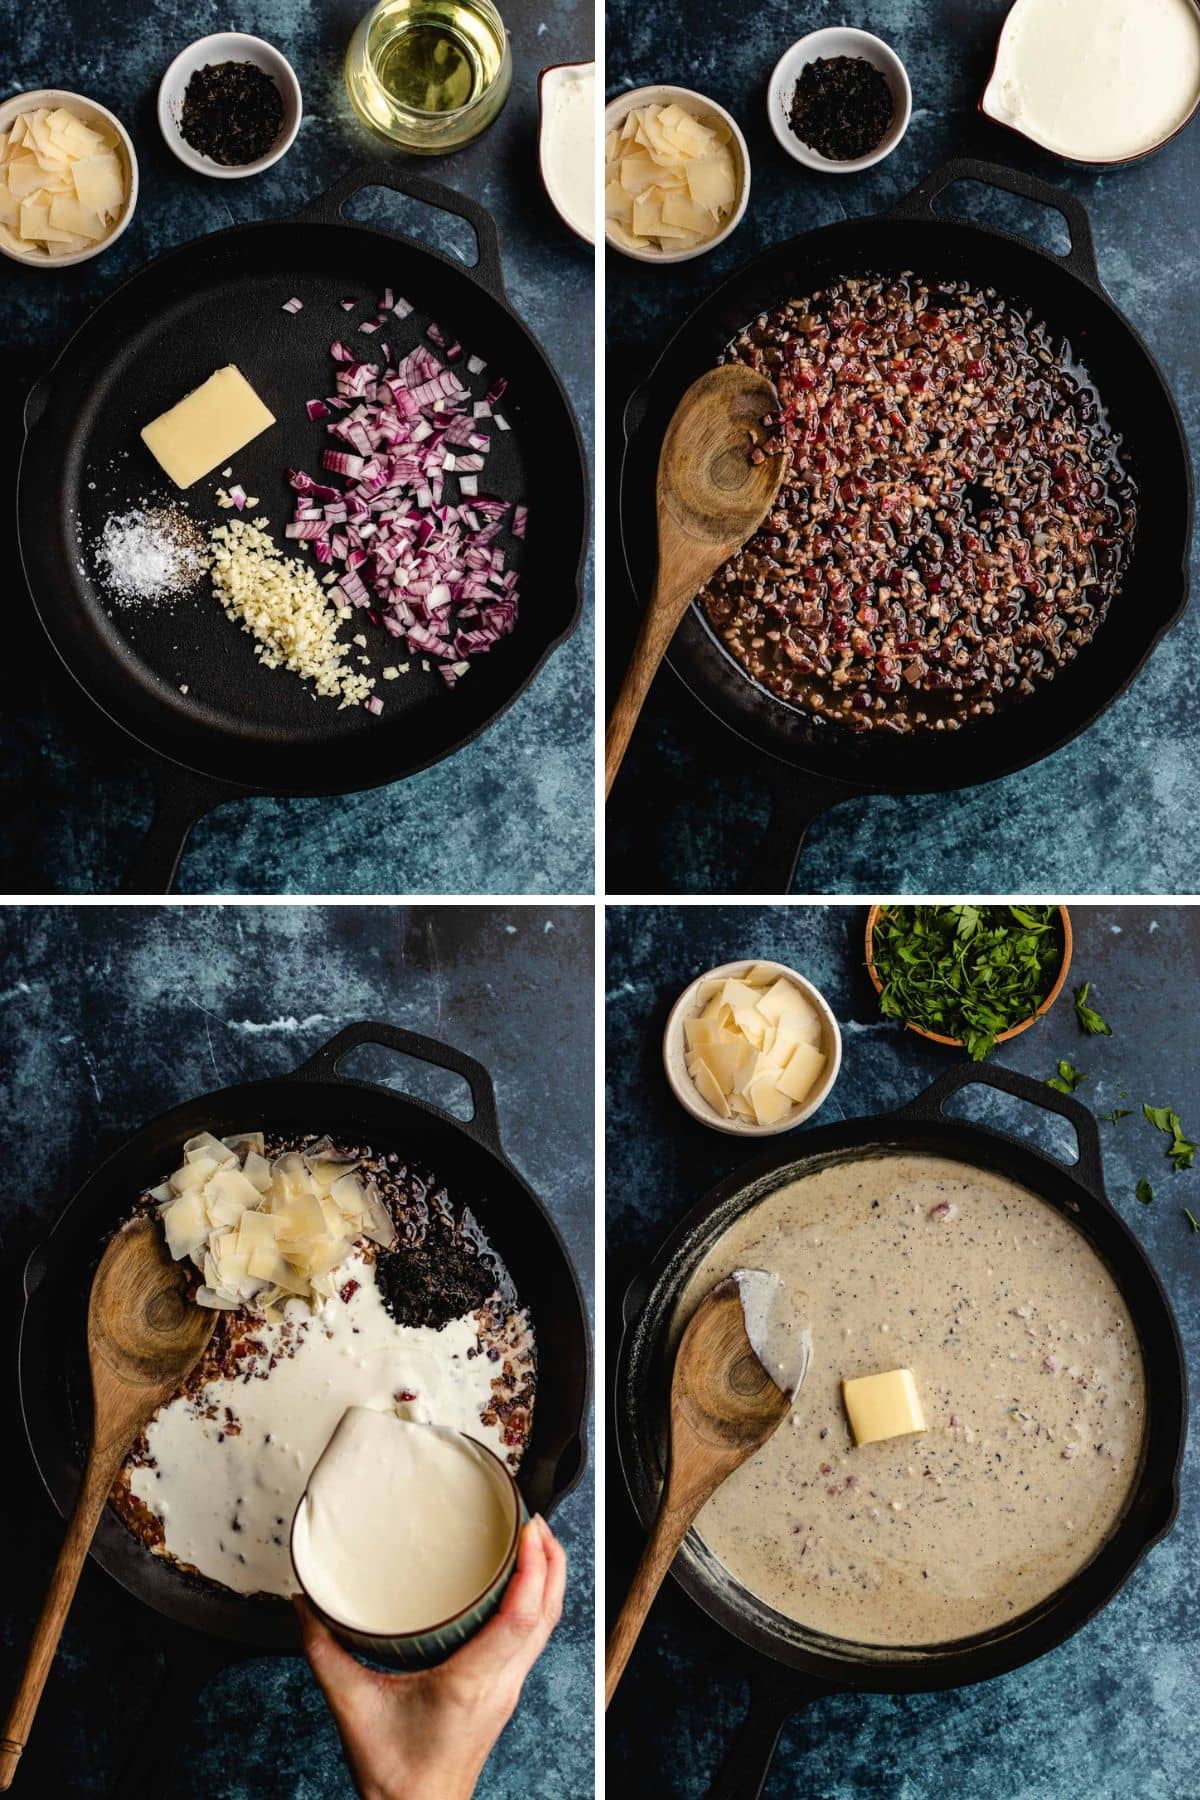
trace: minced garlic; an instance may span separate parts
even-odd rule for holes
[[[350,647],[337,641],[338,611],[330,606],[314,571],[297,559],[285,557],[258,523],[236,520],[214,527],[210,535],[212,586],[226,613],[256,640],[256,656],[267,669],[283,667],[312,682],[318,695],[341,698],[341,707],[364,704],[375,684],[374,679],[343,666]]]

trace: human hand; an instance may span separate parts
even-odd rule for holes
[[[517,1704],[524,1681],[561,1616],[566,1573],[566,1556],[539,1514],[523,1530],[516,1569],[495,1616],[469,1641],[438,1667],[413,1673],[387,1674],[364,1667],[321,1622],[303,1597],[296,1596],[305,1653],[337,1723],[347,1761],[362,1800],[470,1800],[489,1752]]]

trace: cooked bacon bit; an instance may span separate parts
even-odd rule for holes
[[[351,1279],[344,1284],[339,1291],[340,1298],[345,1303],[349,1303],[353,1296],[359,1289],[360,1285],[359,1281],[355,1279]]]
[[[417,1393],[411,1390],[403,1389],[395,1392],[393,1398],[396,1403],[402,1403],[415,1401],[418,1397]]]

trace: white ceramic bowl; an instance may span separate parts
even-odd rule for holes
[[[298,80],[288,60],[264,39],[237,32],[221,32],[202,38],[178,54],[164,74],[158,91],[158,121],[167,145],[184,165],[197,173],[220,179],[238,179],[261,173],[281,159],[294,142],[302,117],[302,98]],[[196,152],[183,138],[180,123],[185,92],[193,73],[203,66],[227,61],[252,62],[273,78],[284,101],[283,123],[276,141],[265,155],[246,164],[226,166]]]
[[[538,159],[540,177],[548,200],[568,230],[575,236],[590,246],[595,242],[594,231],[590,235],[577,223],[563,203],[558,174],[552,164],[552,143],[549,130],[551,111],[556,94],[570,81],[590,71],[594,79],[595,61],[545,66],[540,72],[538,79],[538,108],[539,112]],[[595,148],[593,139],[590,165],[594,173]],[[593,112],[591,132],[595,130]]]
[[[733,116],[722,107],[693,90],[665,84],[658,84],[635,89],[609,102],[605,109],[603,130],[605,141],[612,129],[620,127],[631,110],[651,104],[667,105],[676,102],[704,125],[722,124],[730,131],[737,192],[734,205],[729,217],[719,231],[703,244],[675,250],[630,249],[616,242],[604,231],[607,247],[634,260],[658,264],[683,262],[705,255],[725,241],[739,225],[746,211],[750,189],[750,158],[744,135]]]
[[[712,968],[690,983],[672,1007],[663,1034],[663,1061],[668,1083],[682,1106],[701,1123],[728,1134],[754,1138],[775,1135],[794,1129],[812,1116],[830,1095],[840,1071],[842,1044],[838,1022],[824,997],[811,981],[795,969],[766,958],[749,958]],[[720,978],[742,978],[755,966],[771,970],[773,977],[785,977],[794,983],[814,1005],[822,1021],[821,1047],[828,1059],[821,1080],[801,1104],[782,1120],[770,1125],[758,1125],[735,1117],[722,1119],[700,1094],[687,1069],[684,1022],[703,1011],[697,992],[704,983]]]
[[[117,153],[125,179],[126,199],[122,213],[106,237],[87,249],[54,258],[35,252],[22,254],[0,243],[0,252],[22,266],[52,269],[71,267],[104,253],[126,230],[135,210],[139,188],[138,162],[130,135],[119,119],[105,107],[68,90],[45,89],[31,91],[11,98],[0,105],[0,130],[7,130],[19,115],[40,108],[67,107],[87,125],[109,128],[118,138]]]
[[[843,27],[827,27],[811,33],[794,43],[777,62],[769,81],[767,100],[769,121],[778,141],[793,158],[813,170],[834,174],[852,174],[870,168],[890,155],[904,137],[911,115],[912,95],[906,68],[894,51],[883,40],[865,31]],[[827,159],[800,141],[789,124],[790,103],[801,71],[811,60],[853,55],[864,58],[885,75],[893,97],[894,111],[891,126],[874,150],[859,158],[842,161]]]

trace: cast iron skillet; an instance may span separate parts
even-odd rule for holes
[[[1101,285],[1087,212],[1076,198],[1026,173],[966,159],[943,165],[882,217],[836,223],[768,250],[722,284],[682,325],[626,409],[620,521],[627,571],[642,604],[650,591],[655,565],[654,471],[665,428],[686,386],[711,365],[734,334],[759,312],[838,277],[912,270],[931,278],[964,279],[1029,307],[1070,342],[1074,355],[1085,365],[1132,456],[1140,488],[1140,523],[1124,587],[1095,641],[1063,672],[1015,708],[945,735],[858,734],[820,722],[754,683],[715,638],[697,607],[690,610],[667,653],[672,669],[707,709],[752,747],[772,757],[775,806],[767,842],[739,886],[750,892],[788,892],[806,829],[828,807],[858,794],[949,790],[997,778],[1050,755],[1090,725],[1120,696],[1187,604],[1193,482],[1185,437],[1173,399],[1152,355]],[[1065,257],[1051,254],[1012,234],[936,215],[933,202],[950,185],[970,179],[1052,207],[1068,222],[1071,246]]]
[[[676,1301],[694,1268],[736,1216],[785,1182],[817,1168],[893,1149],[937,1154],[998,1171],[1017,1181],[1068,1216],[1106,1263],[1132,1314],[1147,1374],[1147,1418],[1142,1460],[1131,1501],[1114,1534],[1091,1564],[1049,1600],[1002,1629],[941,1647],[911,1650],[859,1646],[808,1630],[776,1613],[738,1587],[692,1532],[671,1571],[684,1590],[709,1616],[760,1657],[746,1722],[710,1793],[710,1800],[753,1800],[761,1791],[782,1725],[806,1703],[836,1690],[915,1692],[961,1686],[1013,1670],[1063,1643],[1110,1600],[1175,1519],[1186,1424],[1186,1379],[1179,1335],[1166,1295],[1136,1240],[1106,1199],[1097,1124],[1086,1108],[1022,1074],[996,1066],[961,1064],[896,1113],[819,1127],[792,1144],[781,1143],[719,1184],[673,1230],[644,1276],[635,1279],[626,1295],[615,1391],[617,1437],[623,1472],[635,1509],[645,1525],[658,1507],[670,1372],[666,1338]],[[943,1103],[959,1089],[976,1081],[1062,1115],[1075,1128],[1080,1158],[1071,1168],[1010,1135],[946,1116]]]
[[[289,1076],[230,1087],[175,1107],[140,1129],[86,1181],[27,1263],[18,1378],[25,1425],[36,1465],[58,1511],[67,1517],[76,1496],[90,1406],[85,1337],[86,1300],[92,1274],[109,1234],[142,1190],[160,1180],[185,1140],[205,1128],[220,1136],[250,1129],[328,1131],[429,1167],[456,1202],[467,1202],[504,1261],[535,1322],[539,1369],[533,1431],[518,1480],[530,1511],[548,1512],[573,1488],[585,1468],[585,1415],[590,1387],[590,1350],[585,1311],[575,1272],[554,1222],[502,1151],[492,1083],[483,1065],[452,1047],[387,1024],[366,1022],[347,1027]],[[182,1571],[144,1548],[112,1512],[105,1512],[92,1547],[92,1557],[129,1592],[172,1621],[259,1651],[295,1651],[299,1642],[291,1606],[278,1598],[240,1596]],[[337,1073],[347,1054],[365,1043],[382,1045],[460,1074],[470,1086],[474,1112],[466,1123],[419,1099]]]
[[[290,220],[245,225],[204,237],[164,256],[126,282],[84,324],[28,398],[18,493],[19,546],[34,607],[65,667],[92,701],[151,754],[159,795],[153,827],[124,885],[131,893],[169,890],[187,834],[200,815],[224,800],[249,793],[335,794],[386,783],[428,767],[472,740],[507,709],[578,622],[588,508],[583,446],[573,412],[551,363],[505,297],[496,225],[482,206],[428,178],[379,162],[348,175]],[[529,502],[531,530],[520,551],[522,606],[519,625],[451,692],[415,658],[410,675],[378,686],[386,708],[380,717],[313,697],[297,678],[259,667],[249,638],[227,620],[202,583],[186,600],[105,608],[89,547],[109,514],[172,490],[139,441],[139,428],[221,366],[234,360],[275,414],[276,425],[232,459],[236,477],[266,513],[277,541],[292,510],[287,468],[318,470],[325,426],[307,421],[303,401],[331,391],[329,344],[339,337],[370,361],[383,338],[402,351],[419,342],[431,318],[488,362],[486,377],[464,377],[479,394],[500,374],[510,382],[501,407],[512,429],[495,435],[482,490]],[[384,186],[467,220],[479,245],[476,267],[389,232],[344,220],[341,208],[357,191]],[[357,332],[388,285],[417,309],[372,337]],[[397,660],[395,641],[366,624],[372,674]],[[198,518],[223,517],[212,502],[220,471],[188,492]],[[280,309],[294,293],[305,305],[295,316]],[[360,304],[349,314],[337,302],[352,295]]]

